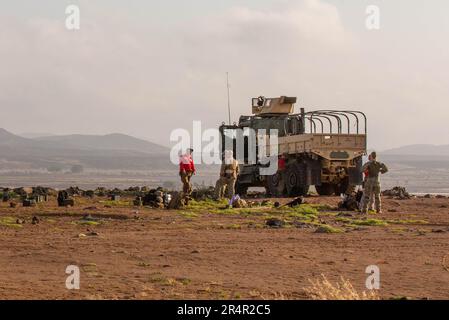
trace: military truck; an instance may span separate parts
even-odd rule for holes
[[[223,123],[220,127],[221,147],[222,152],[232,149],[241,165],[241,172],[236,183],[236,194],[245,195],[250,187],[264,187],[270,196],[298,196],[307,194],[310,186],[314,185],[319,195],[328,195],[346,193],[348,189],[361,184],[363,179],[361,170],[362,164],[362,156],[366,155],[367,137],[367,119],[364,113],[357,111],[319,110],[306,112],[304,108],[300,108],[300,113],[293,113],[297,98],[284,96],[276,98],[266,98],[262,96],[252,99],[252,116],[240,116],[239,122],[231,125]],[[270,165],[274,161],[278,161],[277,171],[269,175],[262,174],[263,169]],[[270,149],[270,135],[273,129],[277,130],[277,142],[274,149]],[[269,162],[260,162],[260,152],[264,152]],[[252,155],[251,150],[255,150],[256,161]]]

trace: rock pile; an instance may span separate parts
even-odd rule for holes
[[[151,189],[148,193],[143,196],[145,197],[136,197],[135,203],[137,203],[137,201],[142,201],[143,206],[150,206],[154,208],[163,208],[167,207],[171,200],[171,196],[169,192],[161,187],[160,187],[156,189]]]
[[[407,191],[405,187],[395,186],[397,187],[391,188],[393,189],[383,191],[381,195],[393,197],[395,199],[403,200],[412,198],[411,197],[411,196]]]
[[[211,186],[210,187],[202,188],[198,188],[194,190],[193,191],[191,195],[192,198],[197,201],[203,201],[209,199],[214,199],[215,195],[215,188]]]

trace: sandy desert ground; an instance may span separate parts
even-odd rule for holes
[[[309,280],[318,279],[323,274],[333,282],[346,277],[358,291],[365,290],[366,266],[377,265],[381,273],[381,286],[379,293],[382,298],[449,299],[449,198],[416,198],[408,200],[384,199],[384,214],[374,214],[364,217],[355,213],[336,210],[338,197],[309,197],[305,199],[308,204],[293,209],[287,208],[276,209],[271,206],[255,206],[249,209],[221,209],[221,205],[210,202],[199,204],[177,211],[134,207],[126,199],[113,203],[104,198],[77,198],[75,208],[58,208],[54,198],[33,208],[9,208],[8,203],[0,204],[0,299],[272,299],[311,299],[304,289],[310,286]],[[80,266],[81,274],[80,290],[68,290],[65,285],[66,277],[65,270],[68,265]],[[286,222],[282,228],[273,228],[266,225],[266,220],[274,217]],[[317,228],[323,227],[329,233],[316,233]],[[33,215],[39,218],[39,223],[31,224]],[[283,204],[289,199],[279,199]]]

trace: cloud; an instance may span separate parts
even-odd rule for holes
[[[72,32],[65,29],[63,16],[59,19],[34,18],[26,21],[5,18],[0,34],[0,56],[3,71],[0,76],[0,85],[4,88],[0,97],[0,102],[12,110],[5,120],[21,131],[42,130],[41,126],[54,131],[126,131],[141,135],[154,135],[158,141],[167,137],[169,128],[185,126],[192,120],[184,115],[187,109],[195,119],[204,118],[206,124],[215,125],[219,119],[213,114],[204,114],[204,108],[217,109],[223,104],[224,72],[231,71],[235,84],[248,80],[255,84],[250,88],[240,90],[246,94],[243,98],[237,91],[235,98],[247,102],[248,92],[255,91],[262,76],[277,77],[288,64],[292,64],[292,73],[286,77],[293,77],[295,65],[308,63],[296,61],[299,56],[314,53],[308,48],[316,46],[325,51],[342,49],[349,38],[340,23],[337,9],[317,0],[308,0],[299,5],[293,5],[277,9],[256,10],[243,7],[232,8],[220,14],[203,17],[195,21],[182,22],[169,27],[155,24],[134,22],[131,16],[105,10],[87,1],[81,4],[81,31]],[[151,125],[151,129],[141,127],[156,115],[162,119]],[[277,73],[271,70],[276,63],[281,67]]]
[[[1,16],[0,41],[0,105],[3,112],[0,126],[17,132],[46,131],[65,133],[78,132],[95,133],[122,132],[145,137],[167,144],[171,129],[191,127],[193,120],[202,120],[204,128],[216,127],[227,118],[225,73],[230,71],[233,118],[250,113],[249,99],[254,96],[298,95],[300,105],[309,109],[325,107],[340,108],[360,108],[369,113],[371,144],[384,146],[417,142],[423,137],[409,129],[419,124],[419,119],[402,113],[411,107],[418,111],[429,100],[420,90],[424,88],[436,99],[448,100],[440,83],[447,83],[447,77],[432,66],[435,77],[428,79],[424,72],[430,63],[399,46],[393,52],[380,34],[376,39],[346,28],[336,7],[321,0],[288,1],[257,9],[243,6],[230,7],[225,10],[165,24],[159,19],[136,19],[130,13],[90,1],[81,1],[81,31],[71,32],[64,28],[64,7],[60,17],[23,19]],[[407,132],[407,138],[389,138],[390,132],[376,124],[381,123],[393,128],[398,117],[404,122],[396,130]],[[433,103],[435,110],[443,110],[443,102]]]

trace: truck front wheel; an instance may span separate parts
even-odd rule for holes
[[[274,197],[282,196],[284,194],[285,188],[285,184],[283,175],[280,171],[275,174],[267,177],[267,185],[266,189],[268,194]]]

